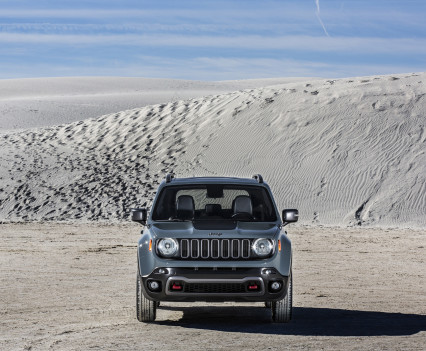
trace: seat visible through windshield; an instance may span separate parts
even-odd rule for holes
[[[268,192],[264,187],[256,186],[225,185],[219,184],[212,184],[214,185],[170,186],[163,188],[155,204],[152,216],[153,220],[161,221],[182,220],[198,220],[219,221],[228,220],[251,221],[276,221],[276,213]]]

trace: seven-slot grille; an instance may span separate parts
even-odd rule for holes
[[[179,258],[184,259],[193,259],[200,260],[215,259],[220,260],[251,259],[251,252],[252,240],[248,239],[179,239],[180,253]]]

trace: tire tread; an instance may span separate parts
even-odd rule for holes
[[[272,303],[271,310],[272,308],[272,318],[274,322],[281,323],[287,323],[291,321],[292,315],[292,294],[293,296],[292,287],[292,275],[290,275],[289,283],[286,296],[281,300]]]
[[[136,312],[138,321],[147,323],[154,322],[156,318],[156,311],[157,303],[145,297],[142,291],[142,280],[138,273],[137,277],[136,288]]]

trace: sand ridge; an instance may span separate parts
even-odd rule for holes
[[[124,110],[173,101],[186,100],[193,98],[251,88],[262,87],[304,80],[307,78],[278,78],[227,81],[217,82],[195,81],[171,79],[120,77],[63,77],[59,78],[44,78],[6,79],[0,80],[0,132],[4,130],[20,130],[37,127],[45,127],[78,121]]]
[[[244,176],[261,173],[273,189],[279,208],[299,207],[302,223],[334,225],[372,225],[402,227],[426,227],[426,164],[425,147],[426,73],[414,74],[284,83],[263,88],[249,89],[147,106],[63,125],[17,132],[3,132],[0,141],[0,221],[40,220],[127,220],[130,207],[150,204],[156,187],[168,171],[180,176],[221,175]]]

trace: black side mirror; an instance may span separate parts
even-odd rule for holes
[[[132,221],[137,222],[143,225],[147,224],[146,223],[147,217],[147,210],[144,208],[133,208],[135,209],[131,209],[131,217]]]
[[[282,213],[282,218],[284,225],[288,224],[289,223],[297,222],[298,221],[299,213],[297,209],[284,209]]]

